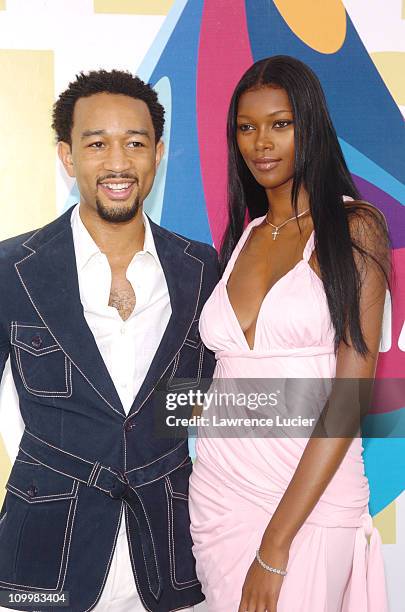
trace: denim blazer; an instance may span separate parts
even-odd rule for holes
[[[146,610],[166,612],[195,604],[203,599],[196,575],[189,528],[188,499],[188,480],[191,470],[187,440],[177,435],[156,435],[156,402],[161,401],[156,386],[171,390],[196,387],[213,373],[215,358],[202,344],[198,330],[200,311],[218,279],[218,259],[213,247],[174,234],[150,222],[156,246],[166,278],[171,301],[172,315],[146,377],[127,416],[84,316],[80,299],[69,211],[39,230],[0,243],[0,374],[9,355],[25,428],[18,454],[6,486],[7,492],[0,516],[0,589],[17,593],[21,591],[57,593],[68,592],[71,600],[66,610],[78,612],[91,610],[99,599],[106,580],[116,541],[121,517],[124,512],[134,579]],[[26,610],[52,610],[37,603]],[[17,604],[10,604],[10,608],[22,608]]]

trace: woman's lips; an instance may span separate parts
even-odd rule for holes
[[[281,160],[280,159],[266,158],[259,158],[252,161],[257,170],[262,171],[268,171],[273,169],[278,165]]]
[[[122,180],[118,183],[108,182],[103,183],[99,183],[99,187],[110,200],[127,200],[130,196],[133,190],[136,183],[135,182]]]

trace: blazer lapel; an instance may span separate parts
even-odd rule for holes
[[[15,265],[18,276],[33,306],[44,323],[49,329],[62,349],[82,375],[109,407],[121,416],[125,416],[125,412],[92,333],[85,319],[80,299],[73,239],[70,221],[71,209],[61,217],[38,232],[24,244],[29,254]]]
[[[142,385],[134,401],[129,414],[136,414],[147,400],[162,376],[183,344],[196,314],[200,294],[203,270],[204,265],[202,261],[187,252],[190,242],[162,228],[150,221],[152,231],[156,247],[166,280],[170,298],[172,313],[160,344]]]

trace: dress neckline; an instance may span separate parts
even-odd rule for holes
[[[275,288],[298,268],[303,263],[307,265],[309,269],[316,278],[321,281],[319,277],[314,271],[309,264],[309,260],[313,251],[315,234],[313,229],[305,245],[302,258],[289,270],[276,281],[268,290],[264,296],[259,308],[256,318],[254,333],[253,346],[251,347],[248,342],[235,311],[230,301],[227,286],[228,281],[240,252],[250,236],[253,228],[264,220],[265,216],[254,219],[246,228],[239,241],[232,255],[224,272],[222,279],[226,302],[228,305],[235,324],[239,331],[245,345],[249,351],[255,351],[258,325],[263,308]]]

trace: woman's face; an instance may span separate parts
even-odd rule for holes
[[[237,113],[237,143],[241,154],[246,164],[256,180],[263,188],[271,190],[292,183],[294,172],[294,130],[292,109],[286,91],[281,88],[270,86],[264,86],[259,89],[249,90],[243,93],[240,98]]]

